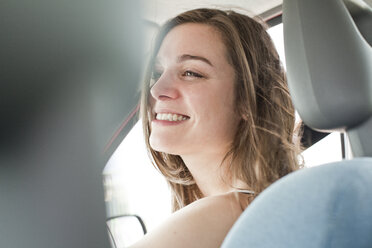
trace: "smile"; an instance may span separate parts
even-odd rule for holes
[[[169,113],[158,113],[160,114],[156,114],[156,120],[174,121],[183,121],[188,119],[190,118],[182,115]]]

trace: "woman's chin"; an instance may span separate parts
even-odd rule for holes
[[[161,152],[174,155],[178,155],[180,154],[177,148],[174,144],[170,144],[169,142],[164,142],[163,140],[153,139],[152,139],[150,135],[150,141],[149,139],[150,146],[152,149],[158,152]]]

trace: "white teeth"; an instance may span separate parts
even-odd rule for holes
[[[187,120],[187,117],[181,115],[168,113],[160,113],[156,115],[156,119],[159,120],[176,121],[180,121]]]

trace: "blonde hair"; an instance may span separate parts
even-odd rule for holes
[[[185,23],[197,23],[209,25],[218,30],[227,49],[228,60],[235,69],[235,103],[237,112],[241,118],[233,143],[224,160],[229,159],[229,169],[233,178],[238,179],[246,183],[253,192],[259,193],[276,180],[299,168],[297,156],[299,152],[299,145],[294,141],[295,131],[295,119],[294,108],[289,94],[284,71],[272,41],[266,30],[265,26],[252,18],[232,11],[225,11],[214,9],[195,9],[181,14],[165,23],[161,28],[156,38],[154,50],[151,57],[142,92],[141,105],[141,114],[146,144],[151,157],[155,165],[168,181],[172,191],[172,203],[174,211],[181,208],[202,197],[201,193],[190,172],[180,156],[167,154],[153,150],[149,145],[151,112],[151,108],[148,101],[153,63],[163,39],[172,28]]]

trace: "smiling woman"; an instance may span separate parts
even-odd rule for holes
[[[161,77],[155,78],[156,82],[151,89],[150,103],[154,117],[151,123],[152,131],[150,137],[150,145],[155,150],[182,156],[192,174],[198,175],[197,171],[200,166],[191,162],[185,161],[193,159],[195,154],[203,154],[209,162],[208,164],[213,167],[221,162],[237,129],[238,117],[234,109],[234,69],[225,58],[226,50],[217,30],[205,24],[187,23],[176,27],[166,36],[158,53],[156,69],[161,71]],[[209,195],[220,188],[214,186],[209,189],[201,189],[204,195]],[[157,115],[165,114],[173,120],[158,120]],[[182,117],[181,121],[174,122],[173,117]],[[201,179],[200,186],[202,186],[203,179]],[[206,163],[203,167],[208,167]]]
[[[276,180],[298,168],[297,156],[299,149],[295,140],[295,122],[294,109],[288,92],[285,75],[275,48],[263,25],[249,17],[234,12],[209,9],[196,9],[184,13],[168,21],[161,29],[158,35],[143,89],[141,109],[145,137],[148,149],[155,164],[166,178],[173,193],[173,210],[176,211],[162,226],[146,235],[135,247],[219,247],[231,226],[252,200],[264,189]]]

